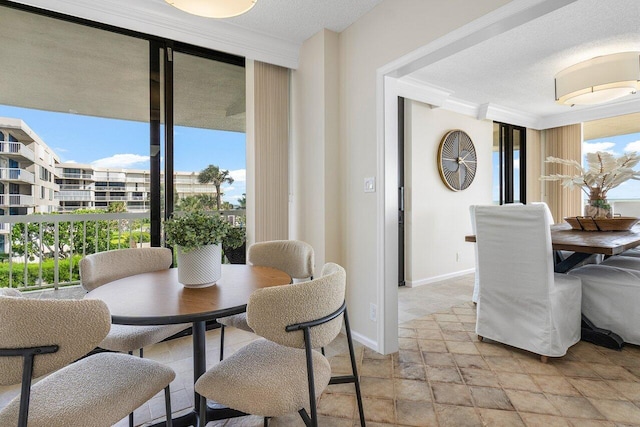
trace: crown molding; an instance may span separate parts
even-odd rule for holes
[[[564,113],[541,117],[538,124],[538,129],[547,129],[572,124],[613,117],[640,112],[640,99],[636,94],[635,99],[631,99],[622,101],[599,105],[592,107]]]
[[[299,52],[301,45],[255,31],[249,30],[228,22],[195,17],[185,14],[173,14],[173,8],[163,2],[156,4],[150,3],[153,7],[143,6],[135,2],[113,1],[109,2],[81,0],[19,0],[14,2],[47,10],[165,38],[233,54],[260,61],[293,69],[297,68]],[[165,5],[168,9],[166,14],[162,9]]]

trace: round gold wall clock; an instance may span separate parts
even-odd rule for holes
[[[440,175],[445,185],[450,189],[454,191],[458,191],[466,189],[472,183],[476,173],[477,167],[477,157],[475,148],[471,139],[468,134],[460,130],[454,130],[447,133],[443,138],[439,146],[437,162]]]

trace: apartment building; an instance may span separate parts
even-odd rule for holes
[[[21,119],[0,117],[0,215],[22,215],[36,213],[51,213],[57,210],[58,202],[55,196],[59,187],[55,181],[55,169],[60,160],[53,150],[25,123]]]
[[[80,209],[108,209],[111,204],[124,202],[127,212],[142,212],[150,210],[150,170],[102,168],[87,164],[71,163],[59,163],[56,168],[56,181],[59,185],[59,192],[54,196],[59,203],[59,212],[68,213]],[[215,195],[215,187],[211,184],[202,184],[198,182],[198,172],[175,172],[175,198],[179,199],[189,196],[201,194]]]

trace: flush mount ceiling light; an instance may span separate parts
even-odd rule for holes
[[[636,92],[640,86],[640,52],[626,52],[597,57],[579,63],[559,72],[555,77],[555,90],[557,103],[568,105],[587,105],[604,103]]]
[[[216,18],[228,18],[240,15],[247,12],[256,4],[257,0],[164,0],[169,4],[179,9],[192,14],[205,17]]]

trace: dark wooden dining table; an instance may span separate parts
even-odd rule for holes
[[[111,313],[113,323],[131,325],[156,325],[192,323],[193,357],[193,372],[194,384],[206,369],[206,322],[245,311],[247,303],[252,292],[261,288],[289,284],[292,280],[288,274],[274,268],[237,264],[223,264],[222,269],[222,277],[212,286],[201,288],[188,288],[179,283],[176,268],[131,276],[108,283],[87,293],[85,298],[100,299],[106,303]],[[201,398],[199,394],[194,392],[194,411],[173,420],[174,427],[185,426],[205,426],[208,421],[242,414],[235,411],[217,407],[209,407],[207,420],[198,420],[198,410]]]
[[[605,256],[613,256],[622,254],[626,250],[640,246],[640,223],[629,230],[621,231],[586,231],[573,229],[568,223],[551,225],[552,248],[554,252],[554,272],[559,273],[566,273],[594,254],[601,254]],[[621,337],[612,331],[599,328],[583,315],[582,320],[582,339],[600,346],[616,349],[621,349],[624,343]],[[466,235],[465,242],[476,242],[476,235]],[[562,253],[571,252],[567,257]]]

